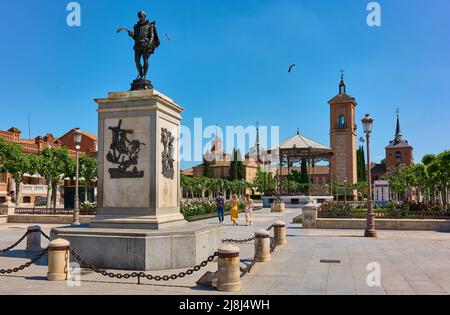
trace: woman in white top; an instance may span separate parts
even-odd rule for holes
[[[254,204],[252,199],[251,199],[249,194],[246,194],[245,199],[245,208],[246,224],[247,226],[252,225],[253,225],[253,221],[252,217]]]

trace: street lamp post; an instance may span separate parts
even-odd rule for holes
[[[79,202],[79,158],[80,146],[82,138],[82,133],[81,133],[79,128],[76,128],[74,133],[73,136],[74,142],[76,146],[76,172],[75,191],[74,204],[73,221],[72,225],[74,226],[78,226],[80,225]]]
[[[347,183],[348,181],[346,177],[344,180],[344,197],[345,195],[344,203],[347,204]]]
[[[367,113],[362,121],[364,133],[366,134],[367,150],[367,162],[368,184],[368,200],[367,229],[365,232],[365,237],[370,237],[375,238],[377,237],[377,233],[375,229],[375,215],[373,209],[372,183],[371,172],[370,146],[370,135],[372,131],[374,119]]]

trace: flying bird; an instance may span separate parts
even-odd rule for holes
[[[290,73],[294,71],[296,67],[296,64],[294,64],[290,66],[288,72]]]

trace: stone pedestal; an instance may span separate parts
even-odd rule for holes
[[[60,238],[70,241],[72,248],[82,257],[99,268],[105,269],[147,271],[188,268],[197,265],[217,251],[221,240],[217,226],[203,226],[188,223],[183,225],[162,230],[130,229],[105,229],[81,227],[77,228],[72,227],[53,229],[51,233],[51,239]]]
[[[320,204],[315,204],[311,199],[310,201],[307,205],[303,207],[302,211],[303,215],[303,228],[306,229],[316,229],[317,225],[318,211],[320,207]]]
[[[240,267],[240,249],[232,245],[224,245],[219,249],[218,268],[218,277],[217,288],[219,291],[230,292],[237,292],[241,290]]]
[[[271,207],[271,212],[276,213],[281,213],[286,211],[286,207],[285,203],[281,202],[274,202]]]
[[[28,234],[27,239],[26,252],[40,252],[42,251],[41,242],[41,227],[39,226],[31,226],[27,228]]]
[[[70,243],[63,239],[57,239],[52,241],[49,245],[48,260],[48,268],[47,279],[50,281],[64,281],[68,279],[69,269],[69,249]]]
[[[180,200],[179,188],[180,182],[179,147],[180,124],[182,108],[169,98],[155,90],[142,90],[119,93],[109,93],[109,97],[105,99],[97,99],[99,120],[98,145],[98,205],[96,218],[92,222],[90,226],[94,228],[104,228],[153,229],[157,230],[185,223],[179,208]],[[135,151],[134,161],[126,154],[121,154],[118,158],[119,162],[123,158],[136,162],[125,171],[120,171],[121,165],[110,162],[111,158],[121,153],[111,149],[117,141],[119,147],[126,146],[128,150],[133,150],[133,144],[141,144]]]
[[[255,232],[255,250],[256,256],[255,258],[256,262],[271,262],[271,258],[270,245],[271,245],[270,234],[268,231],[264,230],[259,230]]]
[[[180,188],[179,142],[181,113],[183,109],[168,97],[155,90],[138,90],[126,92],[109,93],[108,98],[97,99],[99,124],[98,139],[98,188],[97,215],[88,227],[54,229],[51,234],[52,238],[63,238],[69,240],[75,250],[83,257],[98,267],[106,269],[143,270],[155,270],[192,267],[216,252],[220,242],[220,234],[218,226],[206,227],[187,223],[180,211]]]
[[[5,203],[1,204],[0,205],[0,216],[3,216],[14,215],[15,210],[16,208],[16,204],[12,202],[10,197],[7,197],[7,201]]]
[[[278,221],[274,223],[274,238],[277,246],[287,245],[287,237],[286,239],[287,230],[286,223],[282,221]]]

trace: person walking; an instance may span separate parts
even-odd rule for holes
[[[216,207],[218,215],[219,220],[219,224],[223,224],[224,220],[224,219],[225,201],[223,196],[220,192],[218,196],[216,199]]]
[[[246,225],[249,226],[253,225],[253,219],[252,214],[253,216],[254,203],[249,194],[246,194],[245,199],[245,209]]]
[[[233,226],[235,226],[239,225],[238,222],[239,203],[239,201],[237,195],[233,195],[231,202],[231,221],[233,222]]]

